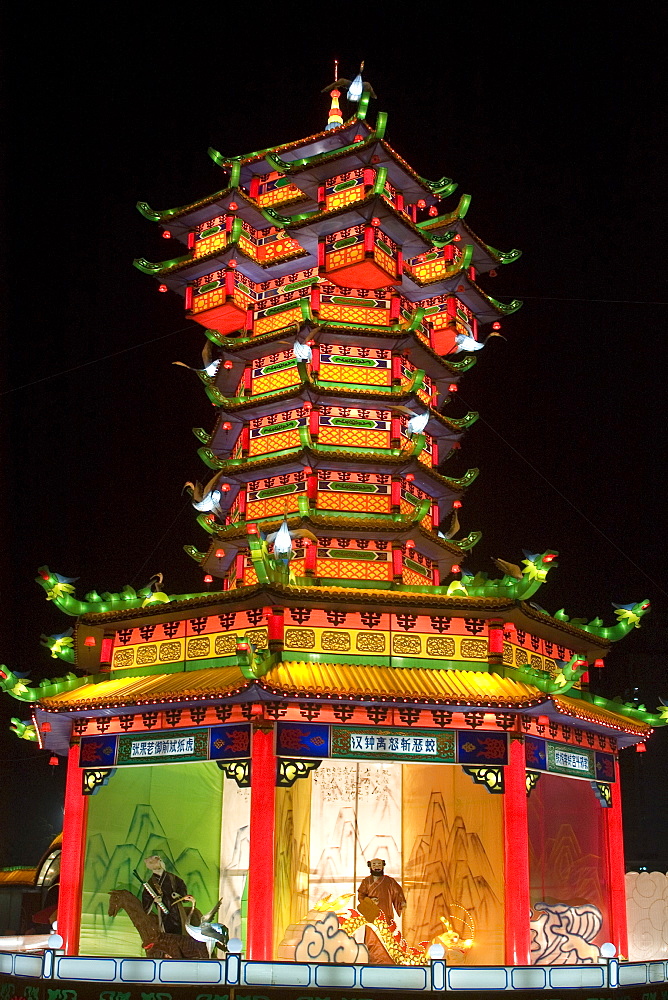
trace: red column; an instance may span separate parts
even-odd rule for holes
[[[615,760],[616,782],[610,785],[612,800],[611,807],[602,810],[605,818],[606,830],[608,876],[610,889],[610,936],[609,940],[615,944],[618,953],[628,958],[628,944],[625,883],[625,866],[622,821],[621,792],[619,781],[619,764]]]
[[[248,889],[248,926],[247,957],[253,960],[271,960],[273,948],[274,843],[276,760],[274,749],[274,734],[272,730],[255,729],[253,735],[251,773],[250,837]]]
[[[504,815],[505,926],[505,964],[510,965],[530,965],[530,931],[529,920],[530,906],[526,778],[524,740],[511,734],[509,752],[509,763],[505,770]]]
[[[79,745],[70,747],[68,758],[63,827],[63,843],[62,847],[58,915],[58,932],[63,938],[65,954],[78,955],[81,912],[83,872],[88,799],[82,794],[82,771],[79,767]]]

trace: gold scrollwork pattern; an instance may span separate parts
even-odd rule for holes
[[[603,808],[612,808],[612,798],[611,787],[609,784],[592,781],[591,785],[598,800]]]
[[[210,639],[207,635],[203,637],[192,638],[187,641],[187,658],[197,658],[210,655]]]
[[[351,646],[351,640],[350,633],[343,631],[328,631],[326,630],[321,633],[321,649],[340,652],[346,652],[350,650]]]
[[[251,763],[248,759],[241,761],[218,761],[217,765],[227,778],[235,781],[240,788],[250,787],[251,776],[250,775],[250,767]]]
[[[158,657],[157,648],[157,644],[147,644],[138,647],[136,653],[136,661],[137,665],[149,665],[155,663]]]
[[[464,659],[486,659],[488,648],[486,640],[478,639],[461,639],[461,654]]]
[[[541,775],[541,772],[530,771],[526,771],[526,793],[528,797],[536,786]]]
[[[456,646],[454,638],[450,637],[434,636],[427,637],[426,650],[428,655],[446,658],[451,658],[455,656],[456,652]]]
[[[463,771],[471,777],[475,783],[484,785],[491,794],[503,794],[504,790],[504,778],[503,767],[475,767],[463,766]]]
[[[134,663],[134,649],[118,649],[114,652],[113,663],[113,667],[123,667],[132,666]]]
[[[315,633],[313,629],[301,628],[287,628],[285,631],[284,641],[287,648],[303,649],[311,649],[315,648]]]
[[[419,655],[421,652],[421,640],[420,636],[414,635],[410,635],[394,634],[392,638],[392,652],[399,655]]]
[[[99,788],[107,784],[115,769],[110,768],[104,769],[84,769],[82,775],[82,794],[86,796],[90,796],[96,793]]]
[[[215,643],[215,655],[228,655],[236,652],[237,637],[236,633],[229,633],[216,636]]]
[[[179,660],[181,657],[181,644],[179,641],[161,642],[159,649],[159,658],[161,662],[171,662]]]
[[[362,632],[359,632],[356,637],[356,649],[360,652],[385,653],[386,648],[386,638],[383,634]]]
[[[321,760],[309,760],[289,759],[279,758],[277,770],[277,787],[291,787],[300,778],[307,777],[310,772],[318,768],[322,762]]]

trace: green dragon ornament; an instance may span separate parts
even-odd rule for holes
[[[162,575],[158,574],[144,587],[137,590],[127,585],[118,593],[104,593],[100,595],[95,591],[88,593],[83,601],[76,598],[73,584],[77,578],[68,578],[50,571],[48,566],[41,566],[38,571],[37,583],[46,591],[47,601],[52,601],[60,610],[69,615],[75,617],[91,613],[97,613],[123,609],[141,608],[156,604],[188,599],[199,595],[194,594],[169,596],[165,593],[153,587],[162,584]],[[53,650],[48,641],[46,644]]]
[[[0,665],[0,690],[5,692],[17,700],[30,703],[46,697],[52,697],[80,686],[89,679],[69,673],[63,677],[44,679],[36,688],[25,682],[25,675],[21,676],[16,674],[4,665]]]
[[[568,622],[582,630],[610,642],[617,641],[625,636],[634,628],[639,628],[641,618],[652,608],[649,599],[637,603],[624,605],[612,603],[618,620],[615,626],[604,626],[602,620],[598,617],[587,623],[585,619],[569,618],[562,608],[554,614],[554,618],[561,621]]]
[[[497,579],[489,579],[488,574],[483,572],[473,575],[464,571],[461,579],[450,584],[447,592],[449,596],[458,595],[476,597],[505,597],[516,600],[526,600],[535,594],[545,580],[550,569],[557,565],[555,561],[559,553],[554,550],[547,550],[540,554],[534,554],[524,551],[525,558],[522,562],[522,567],[499,559],[493,560],[499,569],[504,570],[504,576]]]
[[[574,654],[568,662],[564,662],[557,674],[553,677],[548,676],[544,671],[525,666],[519,671],[528,682],[547,694],[566,694],[588,669],[588,662],[579,654]]]
[[[16,717],[12,717],[10,721],[10,729],[18,738],[33,742],[37,742],[38,738],[36,730],[34,725],[30,723],[24,723]]]

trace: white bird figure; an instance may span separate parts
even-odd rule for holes
[[[293,347],[294,358],[295,357],[297,361],[303,361],[310,362],[312,358],[312,352],[311,348],[308,344],[304,344],[298,341],[295,341]]]
[[[192,501],[192,505],[194,509],[200,512],[208,512],[213,511],[219,508],[221,497],[221,492],[218,490],[213,490],[208,493],[199,501]]]
[[[482,349],[486,345],[482,342],[480,342],[468,335],[458,333],[455,337],[455,341],[457,345],[457,350],[452,353],[467,352],[474,352]]]
[[[179,361],[172,362],[173,365],[186,368],[197,373],[202,378],[213,378],[216,374],[220,363],[220,359],[215,359],[202,369],[198,369]]]
[[[361,74],[364,67],[364,61],[362,61],[360,65],[360,70],[356,77],[350,82],[348,91],[347,92],[347,99],[352,102],[359,102],[364,89],[364,84]]]
[[[291,535],[288,526],[287,521],[284,519],[274,538],[274,555],[289,556],[293,550],[293,544]]]
[[[410,435],[419,434],[424,430],[430,418],[429,411],[422,413],[413,415],[409,420],[407,424],[407,431]]]
[[[192,909],[190,914],[186,916],[185,927],[186,931],[193,939],[206,944],[211,956],[216,946],[221,947],[223,951],[227,951],[227,945],[229,938],[229,932],[226,925],[212,921],[213,917],[217,912],[222,902],[222,897],[208,914],[202,915],[199,926],[192,925],[189,920],[195,907],[195,897],[188,896],[183,899],[192,900]]]
[[[351,83],[347,93],[347,98],[352,102],[357,102],[359,101],[363,91],[363,82],[361,74],[358,74]]]

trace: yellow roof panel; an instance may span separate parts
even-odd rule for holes
[[[276,692],[290,695],[307,694],[326,695],[335,693],[339,696],[428,700],[461,704],[495,704],[526,706],[540,702],[545,698],[536,688],[488,672],[430,668],[401,668],[323,663],[283,662],[273,669],[263,678],[262,685]]]
[[[544,696],[534,687],[482,671],[429,668],[403,668],[322,663],[283,662],[255,682],[247,680],[236,667],[158,674],[139,677],[121,677],[88,684],[69,692],[41,699],[41,706],[62,711],[151,704],[166,700],[183,701],[228,697],[254,683],[270,692],[292,696],[329,696],[360,698],[385,698],[465,704],[529,706],[544,701]]]
[[[584,723],[590,723],[623,730],[629,733],[646,736],[654,730],[649,724],[630,719],[623,713],[617,713],[591,703],[563,696],[552,696],[551,700],[559,713],[573,717]]]
[[[138,677],[125,676],[87,684],[73,690],[40,700],[40,705],[47,708],[76,710],[148,704],[172,698],[185,701],[229,695],[247,686],[248,682],[236,666],[194,671],[182,671],[166,674],[156,674]]]

